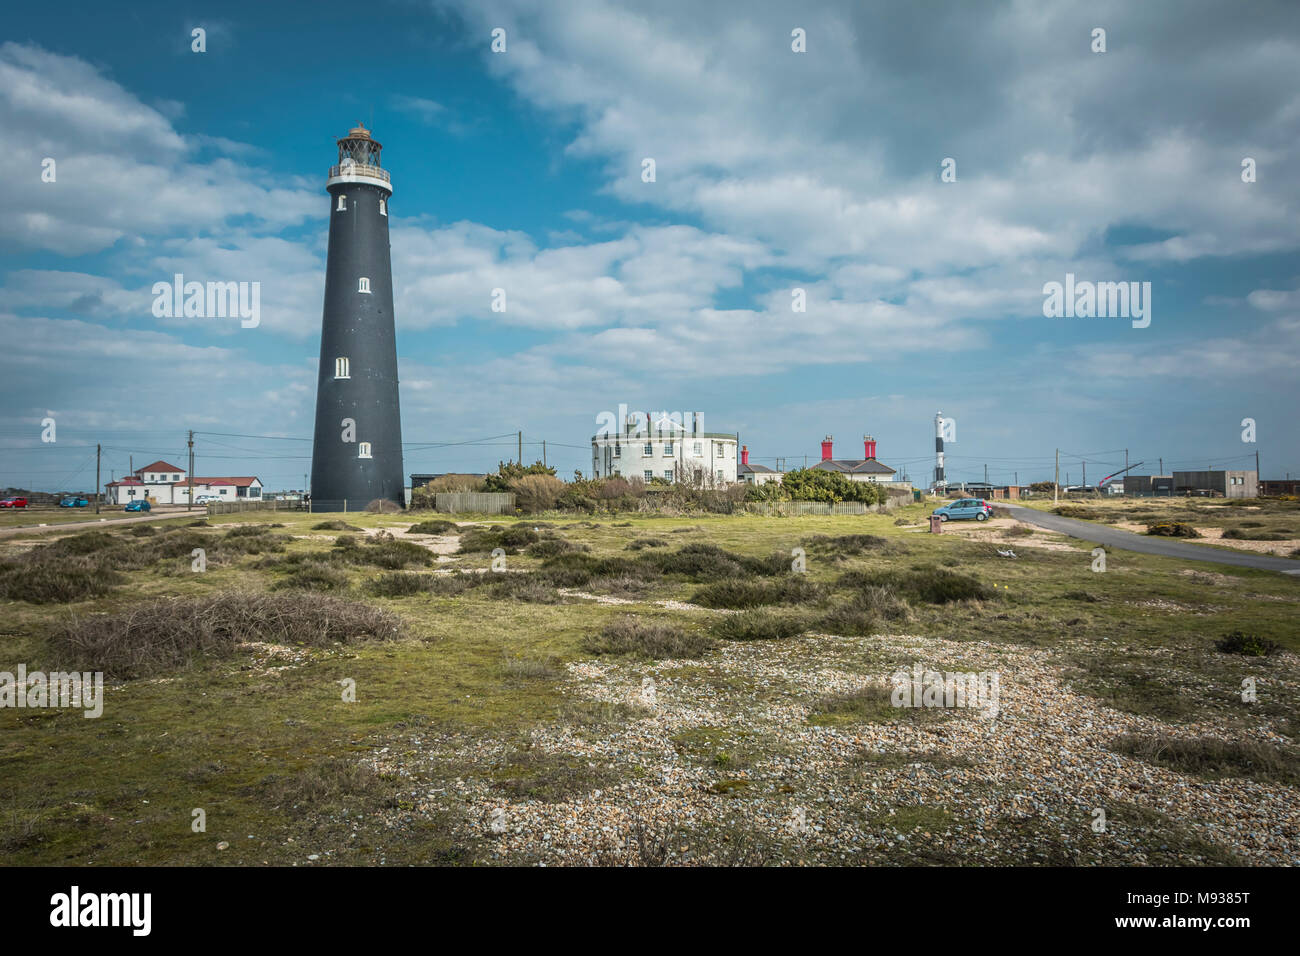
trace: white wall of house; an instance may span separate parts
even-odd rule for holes
[[[600,435],[592,438],[593,476],[600,478],[620,475],[625,478],[646,478],[648,472],[651,477],[672,481],[683,480],[693,483],[698,472],[702,483],[711,486],[732,484],[737,481],[738,445],[735,437],[712,434],[686,435],[679,437],[658,433],[650,435]]]

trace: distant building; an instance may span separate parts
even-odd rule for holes
[[[833,438],[828,434],[822,441],[822,454],[821,461],[811,467],[817,470],[829,471],[841,474],[853,481],[864,481],[876,483],[895,483],[896,470],[878,461],[876,457],[876,441],[870,436],[864,436],[864,459],[836,459],[833,454]]]
[[[1174,484],[1173,475],[1127,475],[1111,484],[1116,485],[1122,485],[1123,490],[1126,495],[1152,496],[1168,496],[1173,494]]]
[[[760,464],[750,464],[747,446],[741,446],[741,461],[737,468],[737,475],[739,480],[751,484],[760,485],[772,482],[780,483],[783,476],[781,472]]]
[[[133,500],[147,499],[152,505],[175,505],[187,503],[192,482],[186,470],[160,460],[138,470],[122,480],[107,483],[105,502],[124,505]],[[260,499],[263,485],[256,476],[196,477],[192,479],[193,494],[196,500],[201,496],[211,496],[220,501],[233,501],[243,499]]]
[[[618,476],[641,479],[648,482],[654,479],[686,483],[702,487],[717,487],[735,483],[738,479],[738,440],[735,434],[701,431],[699,412],[692,414],[690,423],[680,423],[665,417],[654,423],[647,414],[645,420],[629,415],[620,430],[603,432],[592,437],[592,473],[595,478]]]
[[[1236,470],[1208,470],[1204,471],[1173,471],[1173,489],[1175,494],[1206,492],[1221,495],[1228,498],[1253,498],[1258,496],[1258,480],[1256,471]]]
[[[1287,480],[1263,480],[1259,482],[1260,496],[1300,495],[1300,480],[1285,479]]]

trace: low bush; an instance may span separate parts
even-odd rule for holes
[[[85,600],[107,594],[113,586],[125,582],[125,576],[113,570],[101,566],[89,556],[69,556],[60,560],[28,561],[8,566],[0,571],[0,595],[6,599],[23,601],[34,604],[67,603]]]
[[[887,587],[911,603],[943,604],[963,600],[980,600],[993,598],[993,592],[974,577],[940,568],[921,567],[907,571],[897,570],[851,571],[841,576],[836,587],[858,590],[874,587]]]
[[[691,598],[692,603],[711,608],[744,609],[776,604],[799,604],[817,601],[824,597],[824,589],[801,574],[789,574],[783,577],[763,579],[735,578],[719,581],[700,590]]]
[[[312,526],[312,530],[344,531],[353,532],[361,532],[363,529],[338,519],[333,519],[320,522]]]
[[[130,678],[145,677],[189,664],[203,657],[230,657],[243,642],[317,646],[399,638],[405,633],[401,618],[367,604],[345,601],[326,595],[276,594],[225,592],[200,598],[158,600],[137,605],[116,614],[73,617],[55,624],[50,635],[51,650],[60,667],[103,672],[113,677]]]
[[[599,655],[607,654],[620,655],[628,654],[650,659],[701,658],[716,646],[708,636],[670,623],[644,619],[636,616],[625,616],[610,623],[598,634],[588,636],[583,642],[583,649],[588,653]]]
[[[443,519],[432,519],[413,524],[408,530],[408,534],[442,535],[459,533],[459,527],[456,522]]]
[[[334,565],[319,561],[305,561],[293,568],[287,575],[272,584],[271,590],[295,589],[315,591],[334,591],[346,589],[351,581],[346,572]]]
[[[1300,754],[1293,748],[1286,748],[1255,740],[1226,740],[1214,737],[1181,739],[1165,735],[1146,736],[1131,734],[1118,737],[1110,746],[1113,751],[1181,772],[1209,778],[1238,777],[1274,782],[1293,787],[1300,784]]]
[[[495,597],[541,604],[554,604],[565,603],[568,599],[557,591],[555,585],[539,575],[531,573],[493,573],[491,579],[492,593]]]
[[[1148,525],[1144,534],[1151,536],[1163,536],[1181,538],[1199,538],[1200,535],[1192,525],[1182,522],[1165,521]]]
[[[647,538],[638,538],[633,540],[626,545],[626,550],[638,551],[650,548],[668,547],[668,543],[665,539],[649,537]]]
[[[372,500],[366,505],[365,509],[366,513],[387,514],[402,513],[403,508],[395,502],[388,499],[377,498]]]
[[[1280,651],[1283,647],[1275,641],[1252,634],[1247,634],[1239,630],[1228,633],[1214,644],[1220,652],[1248,656],[1261,657],[1270,656]]]
[[[744,611],[719,617],[712,625],[712,633],[720,639],[732,641],[768,640],[785,639],[797,636],[808,628],[805,616],[793,614],[782,614],[762,609]]]

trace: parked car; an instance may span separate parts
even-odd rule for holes
[[[211,494],[203,494],[195,497],[195,504],[204,504],[221,501],[220,500],[219,496]]]
[[[28,505],[28,500],[24,497],[9,497],[0,500],[0,508],[26,508]]]
[[[59,507],[72,508],[80,508],[89,506],[87,498],[76,496],[67,496],[60,500]]]
[[[985,521],[992,515],[992,506],[982,499],[965,498],[953,502],[935,510],[932,514],[945,521],[949,520],[974,519],[978,521]]]
[[[128,512],[147,512],[151,511],[151,506],[147,499],[140,499],[131,501],[125,506],[124,510]]]

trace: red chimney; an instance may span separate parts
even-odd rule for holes
[[[876,441],[869,435],[864,437],[864,443],[865,459],[874,459],[876,456]]]
[[[747,446],[742,446],[741,457],[741,463],[744,465],[748,465],[748,453]]]
[[[822,460],[824,461],[832,459],[832,436],[827,435],[821,443],[822,451]]]

